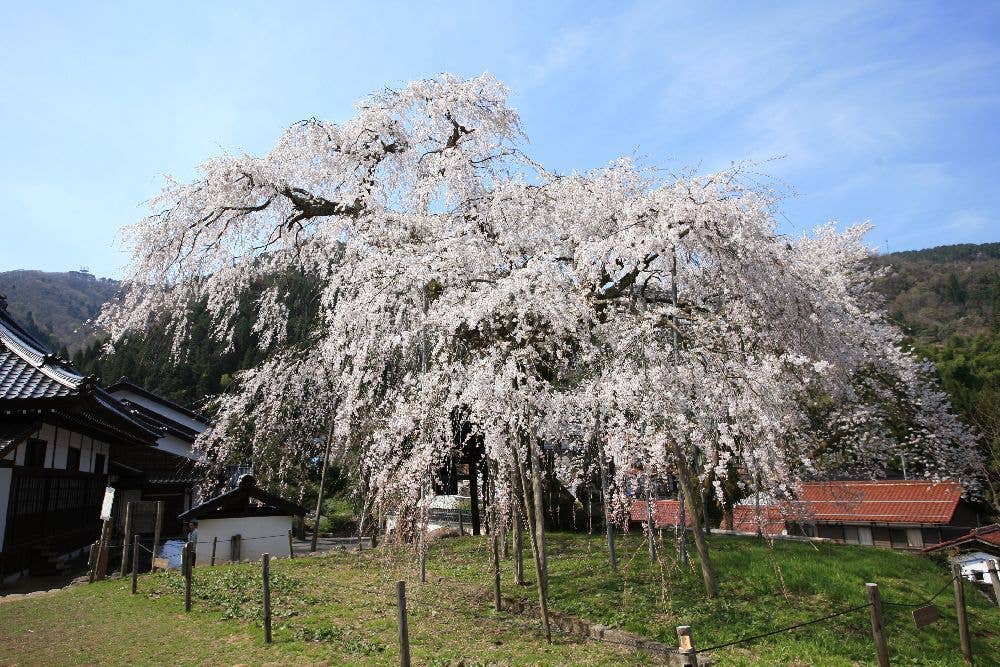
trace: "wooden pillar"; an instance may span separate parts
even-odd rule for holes
[[[973,662],[964,593],[964,584],[960,564],[953,564],[953,579],[956,610],[962,654],[964,659],[967,664],[972,665]]]
[[[400,663],[401,667],[410,667],[410,657],[406,603],[405,581],[397,581],[397,612],[398,632],[400,648]]]
[[[889,663],[888,652],[884,628],[884,621],[881,600],[877,584],[873,583],[866,583],[866,590],[870,614],[873,638],[875,644],[877,659],[879,667],[888,667]]]
[[[131,543],[130,541],[132,532],[133,514],[133,507],[134,503],[130,501],[126,503],[126,511],[122,551],[122,559],[120,571],[120,575],[123,576],[128,572],[129,558]]]
[[[264,638],[266,643],[272,643],[270,584],[269,577],[269,554],[265,553],[262,556],[262,576],[263,598],[263,614]]]
[[[231,537],[231,552],[230,561],[235,563],[240,561],[241,557],[241,535],[238,534]]]
[[[192,561],[192,542],[187,542],[184,547],[182,553],[182,569],[184,577],[184,600],[185,612],[190,612],[192,604],[191,601],[192,577],[193,564]]]
[[[154,535],[152,549],[153,559],[157,556],[162,530],[163,519],[165,508],[164,501],[157,501],[156,506],[154,524]]]
[[[479,536],[481,532],[479,505],[478,474],[478,457],[468,463],[471,513],[472,533],[475,536]]]
[[[137,533],[133,538],[133,547],[131,557],[132,557],[131,568],[131,593],[136,595],[137,591],[138,563],[139,549],[139,536]]]

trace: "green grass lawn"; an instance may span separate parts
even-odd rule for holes
[[[0,603],[0,665],[160,664],[193,665],[280,664],[399,665],[394,582],[401,578],[408,580],[409,634],[414,665],[556,665],[648,665],[646,657],[622,648],[564,637],[547,646],[534,619],[493,612],[490,599],[476,586],[450,579],[417,584],[410,558],[397,553],[367,551],[359,555],[338,553],[326,557],[272,560],[273,645],[264,644],[260,613],[260,564],[195,568],[192,613],[183,612],[183,582],[177,572],[140,577],[140,595],[131,596],[127,579],[72,587],[54,594]]]
[[[398,665],[394,582],[407,580],[413,664],[446,665],[528,664],[607,665],[648,664],[651,658],[612,646],[557,636],[553,646],[544,645],[536,619],[491,611],[489,542],[470,537],[433,543],[428,562],[428,584],[418,584],[412,551],[401,549],[272,561],[274,644],[264,645],[259,617],[259,564],[195,569],[194,612],[183,613],[181,578],[175,573],[140,577],[140,595],[129,596],[126,580],[79,586],[54,594],[0,604],[0,664],[47,665],[82,664],[328,664]],[[942,565],[918,556],[863,547],[777,542],[771,548],[753,539],[716,536],[711,539],[723,593],[717,601],[704,600],[695,567],[679,568],[670,548],[661,550],[662,560],[650,565],[642,537],[633,533],[620,544],[621,566],[617,574],[609,572],[600,535],[550,534],[551,608],[674,643],[676,625],[692,624],[697,645],[703,647],[818,617],[841,608],[864,603],[864,582],[878,582],[885,601],[916,601],[930,596],[950,581]],[[715,653],[719,664],[874,664],[867,609],[822,623]],[[931,627],[916,631],[908,608],[886,606],[890,654],[894,664],[961,665],[950,586],[936,601],[944,617]],[[1000,664],[1000,612],[970,587],[966,587],[977,664]],[[505,595],[534,599],[534,588],[512,585],[512,560],[502,562]],[[533,572],[526,547],[526,573]]]
[[[877,582],[884,602],[924,601],[951,581],[946,566],[921,556],[868,547],[776,541],[770,546],[753,538],[711,536],[711,546],[722,595],[716,600],[706,600],[696,562],[681,568],[670,543],[660,549],[658,562],[650,564],[644,536],[634,533],[619,541],[620,569],[616,576],[609,571],[603,535],[557,534],[549,535],[550,607],[675,644],[677,625],[692,625],[696,646],[705,647],[774,630],[866,603],[864,582]],[[874,663],[874,651],[867,608],[825,622],[713,653],[721,665],[789,664],[845,665]],[[889,650],[893,665],[962,665],[952,589],[950,585],[935,601],[943,617],[931,626],[917,631],[909,608],[885,605]],[[471,537],[437,544],[429,560],[431,571],[486,585],[489,579],[488,545]],[[1000,612],[967,583],[966,596],[976,664],[1000,664]],[[534,598],[534,589],[512,586],[512,564],[504,561],[504,594]],[[526,576],[534,571],[526,548]]]

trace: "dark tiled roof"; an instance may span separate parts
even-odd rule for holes
[[[303,516],[306,512],[305,508],[297,504],[265,491],[256,486],[256,479],[251,475],[244,475],[236,488],[206,501],[182,513],[179,518],[183,520],[194,520],[216,516],[228,516],[251,515],[256,511],[251,501],[257,501],[260,505],[255,507],[270,508],[291,515]]]
[[[94,382],[75,371],[69,364],[49,352],[10,318],[6,311],[0,309],[0,399],[11,400],[23,400],[68,397],[91,391],[94,387]]]

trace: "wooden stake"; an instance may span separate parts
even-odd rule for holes
[[[185,612],[191,612],[191,607],[192,569],[191,559],[192,549],[192,542],[187,542],[184,547],[182,553],[182,569],[184,577],[184,598]]]
[[[157,556],[162,530],[164,510],[164,501],[157,501],[156,506],[154,524],[154,534],[152,550],[152,555],[154,559]]]
[[[131,592],[134,596],[137,592],[138,562],[139,552],[139,535],[137,534],[133,536],[131,560]]]
[[[524,573],[523,546],[523,525],[521,516],[520,497],[516,497],[513,504],[513,523],[512,540],[514,555],[514,566],[515,584],[519,586],[525,586]],[[516,493],[520,496],[520,477],[515,474],[515,481]]]
[[[213,536],[212,549],[211,553],[210,566],[215,566],[218,537],[217,535]]]
[[[956,609],[958,620],[959,631],[962,654],[964,659],[967,664],[972,665],[973,661],[964,594],[964,586],[963,577],[961,571],[961,565],[953,564],[953,578]]]
[[[647,516],[646,526],[649,561],[655,563],[657,558],[654,534],[654,509],[652,491],[652,481],[647,475],[646,479],[647,483],[646,512]]]
[[[231,554],[230,561],[235,563],[240,561],[241,555],[241,535],[238,534],[231,537]]]
[[[294,559],[293,535],[293,531],[289,528],[288,534],[288,538],[289,558]]]
[[[694,645],[692,631],[690,626],[677,626],[676,630],[678,639],[680,665],[697,667],[698,663],[697,654]]]
[[[410,652],[408,632],[406,602],[405,581],[397,581],[397,606],[398,632],[400,648],[400,663],[401,667],[410,667]]]
[[[128,571],[129,559],[131,544],[129,540],[132,532],[133,514],[133,502],[126,502],[126,512],[124,530],[124,535],[122,549],[122,554],[120,574],[123,578]]]
[[[263,612],[264,638],[266,643],[272,643],[271,612],[270,586],[269,577],[269,554],[265,553],[262,556],[262,574],[263,596]]]
[[[880,594],[876,583],[866,583],[866,590],[869,606],[873,638],[875,644],[878,663],[879,667],[888,667],[889,663],[888,652],[884,627],[884,620]]]
[[[98,542],[94,542],[91,546],[90,550],[90,554],[88,562],[88,572],[89,570],[88,579],[89,583],[94,583],[96,576]]]
[[[988,570],[994,594],[995,601],[998,606],[1000,606],[1000,573],[998,573],[998,560],[992,560],[988,562]]]

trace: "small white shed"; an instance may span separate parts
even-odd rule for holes
[[[179,516],[183,522],[197,521],[196,565],[210,565],[214,544],[216,564],[238,560],[244,561],[259,559],[264,552],[274,556],[289,556],[289,536],[295,516],[303,517],[305,508],[258,488],[253,475],[244,475],[240,479],[237,487],[190,509]]]

